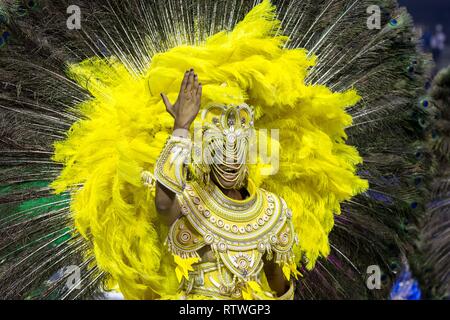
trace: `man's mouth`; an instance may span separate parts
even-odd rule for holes
[[[220,170],[227,174],[236,174],[240,171],[241,165],[237,164],[221,164],[223,165],[219,165]]]
[[[224,172],[223,177],[226,179],[231,181],[235,179],[237,175],[237,172],[233,172],[235,173],[225,173]]]
[[[232,181],[236,180],[240,172],[242,166],[234,164],[232,165],[224,164],[222,164],[217,166],[217,168],[219,175],[223,177],[225,180]]]
[[[225,173],[231,174],[235,174],[239,171],[237,169],[231,168],[226,168],[222,169]]]

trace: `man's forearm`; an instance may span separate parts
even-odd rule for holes
[[[272,290],[276,292],[278,296],[284,295],[289,289],[290,283],[286,279],[280,266],[272,260],[271,261],[265,260],[264,263],[264,271],[266,275],[267,280]]]
[[[183,190],[185,181],[184,163],[185,158],[190,156],[190,143],[189,130],[182,128],[175,128],[171,137],[168,141],[157,162],[155,170],[155,176],[157,180],[156,187],[155,204],[158,212],[165,223],[170,225],[180,216],[180,210],[176,195]]]
[[[155,202],[156,208],[158,212],[161,216],[162,221],[167,225],[170,225],[177,220],[180,215],[180,209],[176,198],[176,194],[172,191],[163,186],[161,183],[157,182],[156,185],[156,191]]]

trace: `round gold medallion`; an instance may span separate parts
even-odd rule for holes
[[[226,243],[222,242],[221,241],[218,245],[218,247],[217,247],[220,252],[225,252],[227,251],[227,247]]]
[[[257,246],[259,252],[264,253],[266,250],[266,246],[264,242],[259,242]]]
[[[181,243],[187,243],[192,239],[192,235],[191,232],[186,230],[179,233],[178,238]]]
[[[289,240],[289,236],[287,232],[283,232],[281,235],[280,233],[279,240],[282,245],[284,245],[288,244]]]
[[[277,236],[275,235],[271,235],[269,239],[271,240],[269,241],[273,244],[276,244],[278,241]]]
[[[189,213],[189,208],[185,206],[182,206],[181,210],[183,215],[188,215]]]
[[[214,241],[214,237],[210,234],[206,234],[204,237],[205,243],[208,244],[212,244]]]

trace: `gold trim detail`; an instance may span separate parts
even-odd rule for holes
[[[171,227],[167,241],[170,250],[174,253],[183,257],[199,257],[197,251],[206,246],[210,246],[213,256],[217,259],[215,271],[207,272],[202,267],[206,262],[193,265],[195,271],[191,273],[189,283],[184,285],[185,290],[198,294],[204,294],[209,291],[222,296],[234,297],[241,296],[242,289],[247,281],[259,281],[263,267],[263,260],[264,255],[282,265],[286,263],[291,264],[295,261],[292,249],[297,240],[291,219],[292,215],[283,199],[265,190],[256,188],[253,182],[249,181],[249,197],[243,201],[239,201],[228,198],[217,187],[211,186],[206,188],[196,182],[190,182],[177,197],[183,214]],[[207,266],[212,267],[209,261]]]

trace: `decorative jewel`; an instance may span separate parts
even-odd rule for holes
[[[219,252],[223,252],[227,251],[227,247],[228,248],[226,244],[227,243],[221,242],[218,244],[218,248]]]
[[[266,246],[264,242],[259,242],[257,246],[258,251],[262,253],[264,253],[266,250]]]
[[[203,215],[207,218],[208,218],[212,215],[211,214],[209,210],[205,210],[203,213]]]
[[[250,263],[251,258],[246,254],[240,253],[236,258],[236,264],[239,269],[247,269]]]
[[[181,210],[183,215],[188,215],[189,213],[189,208],[185,206],[184,207],[183,205]]]
[[[227,135],[227,141],[230,143],[234,143],[236,140],[236,134],[231,133]]]
[[[251,232],[253,228],[252,228],[251,224],[248,224],[246,227],[246,231],[249,232]]]
[[[190,231],[183,231],[179,233],[179,241],[183,243],[188,243],[192,238],[192,233],[191,235]]]
[[[270,238],[269,237],[271,243],[273,244],[277,244],[278,242],[277,236],[275,235],[271,235]]]
[[[283,232],[285,233],[280,234],[279,239],[279,243],[280,241],[281,245],[287,245],[289,242],[289,236],[287,232]]]
[[[219,290],[220,290],[221,293],[225,295],[225,293],[226,295],[228,291],[227,288],[223,285],[221,285]]]
[[[237,225],[233,225],[231,229],[233,231],[231,232],[238,233],[239,231],[239,229]]]
[[[217,226],[220,228],[221,228],[225,225],[224,224],[223,220],[220,220],[220,218],[217,222]]]
[[[273,212],[273,210],[269,208],[266,209],[266,213],[268,216],[272,216]]]
[[[206,234],[204,237],[205,243],[208,244],[212,244],[214,241],[214,237],[210,234]]]
[[[199,198],[197,197],[196,196],[193,200],[193,201],[195,205],[199,205],[201,202]]]
[[[259,218],[258,221],[257,221],[260,226],[264,225],[265,222],[264,221],[262,218]]]
[[[246,231],[244,227],[240,227],[239,230],[240,233],[243,234],[246,232]]]
[[[241,297],[242,293],[241,295],[241,289],[239,288],[237,288],[233,291],[232,296],[232,297],[237,299]]]

